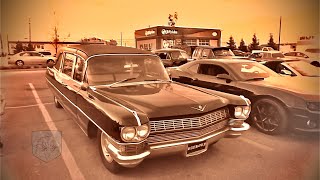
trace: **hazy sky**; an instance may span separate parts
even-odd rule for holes
[[[178,12],[178,18],[177,26],[192,27],[217,28],[222,29],[222,41],[226,42],[231,35],[235,38],[238,46],[241,38],[243,38],[247,44],[251,43],[253,34],[256,33],[261,45],[267,43],[270,33],[274,34],[276,43],[278,41],[279,23],[280,16],[282,16],[282,31],[281,42],[297,42],[298,36],[305,35],[319,35],[319,0],[193,0],[160,0],[156,1],[152,0],[24,0],[1,0],[1,33],[4,39],[8,33],[10,40],[25,40],[28,36],[28,18],[31,18],[32,32],[32,40],[50,40],[52,37],[54,24],[58,26],[60,37],[65,38],[70,33],[71,37],[66,40],[76,41],[84,37],[99,37],[105,39],[115,39],[119,41],[120,37],[120,32],[123,32],[123,39],[128,44],[134,44],[134,30],[157,25],[167,25],[168,19],[168,14]]]

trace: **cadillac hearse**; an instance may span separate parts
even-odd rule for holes
[[[97,138],[101,159],[106,168],[115,174],[124,167],[134,167],[147,158],[159,155],[165,155],[170,153],[181,154],[187,157],[204,153],[210,145],[225,137],[238,137],[250,127],[245,121],[248,117],[251,109],[251,103],[247,98],[206,89],[199,88],[171,81],[159,57],[150,52],[127,47],[122,47],[103,45],[76,45],[61,48],[57,55],[57,60],[55,64],[48,67],[46,73],[46,81],[53,94],[56,107],[65,109],[89,138]]]

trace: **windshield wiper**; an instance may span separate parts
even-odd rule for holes
[[[131,78],[127,78],[113,83],[108,85],[109,86],[111,87],[117,84],[126,82],[131,80],[138,79],[135,77]]]
[[[253,78],[245,80],[248,81],[260,80],[264,80],[264,78],[260,77],[256,78]]]

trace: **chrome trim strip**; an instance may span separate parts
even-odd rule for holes
[[[233,127],[229,130],[231,131],[240,132],[241,131],[245,131],[249,129],[250,129],[250,125],[247,123],[243,122],[242,125],[242,127],[240,128],[235,128]]]
[[[123,143],[115,141],[112,137],[111,137],[99,126],[87,115],[77,106],[73,103],[64,95],[58,90],[60,89],[57,89],[46,77],[47,82],[49,82],[61,95],[65,98],[74,106],[84,115],[93,123],[104,133],[111,139],[113,140],[113,142],[119,145],[128,145],[132,144],[133,145],[142,143],[146,141],[146,139],[140,142],[136,143],[133,142],[129,143]]]
[[[214,133],[204,137],[198,139],[185,141],[181,142],[173,143],[169,144],[157,145],[150,145],[150,149],[154,149],[165,148],[173,146],[183,145],[191,143],[195,143],[207,140],[213,137],[226,132],[230,130],[230,128],[227,128],[218,132],[214,132]]]
[[[100,93],[95,90],[92,90],[96,93],[108,99],[116,104],[117,104],[122,107],[126,109],[127,111],[131,112],[136,119],[139,127],[140,125],[141,127],[141,121],[136,111],[132,110],[120,103]]]
[[[123,156],[118,153],[120,151],[110,143],[109,143],[107,147],[115,154],[117,159],[124,161],[129,160],[133,160],[142,159],[149,155],[150,155],[150,151],[146,151],[140,154],[127,156]]]
[[[106,134],[108,134],[99,126],[87,115],[76,105],[63,94],[62,95],[62,91],[61,93],[59,89],[57,89],[46,77],[47,82],[49,82],[62,96],[66,99],[75,107],[84,115],[93,123],[97,126],[95,127],[97,127],[103,132]]]

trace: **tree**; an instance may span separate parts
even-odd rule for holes
[[[22,43],[18,41],[15,48],[14,53],[15,54],[20,52],[24,50],[23,48],[23,44]]]
[[[34,51],[35,50],[34,46],[30,43],[29,42],[26,48],[27,51]]]
[[[54,30],[54,33],[52,39],[52,45],[54,46],[55,50],[55,54],[57,54],[58,46],[60,40],[59,39],[58,30],[57,26],[55,26],[53,32]]]
[[[278,46],[274,41],[273,35],[274,34],[270,33],[270,38],[268,44],[269,47],[271,47],[276,50],[278,49]]]
[[[255,50],[259,50],[260,49],[259,44],[259,40],[257,38],[256,34],[254,34],[252,40],[252,42],[249,47],[250,51]]]
[[[245,46],[245,40],[244,42],[243,37],[240,42],[240,44],[238,48],[240,50],[244,52],[248,52],[248,48],[246,44]]]
[[[230,35],[229,42],[227,42],[228,46],[226,47],[228,47],[232,50],[235,50],[237,48],[236,45],[236,44],[233,37],[231,36]]]

